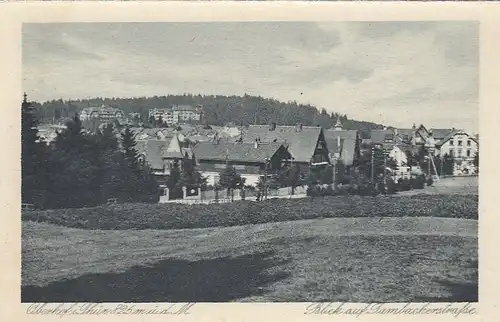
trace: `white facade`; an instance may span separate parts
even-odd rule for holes
[[[149,110],[149,117],[153,116],[155,120],[159,120],[161,118],[164,123],[171,124],[175,124],[193,121],[197,122],[201,121],[202,111],[202,107],[200,106],[194,107],[189,105],[181,106],[176,105],[170,108],[160,109],[153,109]]]
[[[389,153],[389,157],[395,160],[399,168],[400,167],[404,165],[407,164],[408,161],[407,154],[397,146],[394,146],[392,150]]]
[[[477,170],[473,163],[476,153],[478,153],[479,147],[477,142],[474,137],[464,132],[458,132],[440,144],[439,149],[436,150],[436,155],[444,156],[446,154],[452,156],[455,162],[454,169],[454,175],[475,174]]]
[[[124,113],[120,109],[107,107],[103,105],[100,107],[93,107],[85,108],[80,112],[79,117],[81,121],[84,121],[92,119],[96,119],[100,120],[107,121],[115,119],[120,119],[124,118]]]
[[[465,160],[469,159],[472,160],[477,152],[478,150],[478,145],[475,139],[470,136],[464,132],[459,132],[442,144],[439,149],[436,153],[440,155],[443,155],[447,154],[451,156],[455,159],[461,159]]]

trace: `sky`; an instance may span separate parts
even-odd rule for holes
[[[72,99],[95,97],[132,97],[190,93],[199,94],[241,95],[246,94],[310,104],[328,111],[345,114],[352,119],[370,121],[409,129],[413,123],[439,128],[459,128],[472,132],[478,132],[479,68],[479,23],[451,21],[447,22],[302,22],[104,23],[27,24],[23,25],[23,89],[31,100]]]

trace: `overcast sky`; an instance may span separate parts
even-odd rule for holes
[[[192,93],[234,95],[248,94],[274,98],[284,101],[294,100],[345,114],[354,119],[372,121],[402,127],[410,127],[414,123],[423,123],[431,127],[454,127],[476,132],[478,128],[479,24],[472,22],[381,22],[370,23],[249,22],[245,23],[114,23],[28,24],[23,27],[23,86],[30,99],[40,101],[59,98],[70,99],[93,97],[126,97]]]

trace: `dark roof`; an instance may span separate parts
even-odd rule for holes
[[[357,135],[357,131],[335,130],[324,130],[326,144],[328,149],[330,153],[339,153],[344,164],[349,166],[353,164]],[[340,137],[340,146],[338,145],[338,141],[337,137]]]
[[[254,143],[236,143],[221,141],[219,143],[209,142],[201,142],[195,145],[193,150],[196,158],[202,160],[210,160],[225,161],[227,156],[227,161],[245,162],[264,163],[266,158],[271,158],[278,150],[283,145],[280,143],[260,143],[256,148]]]
[[[369,133],[371,133],[371,140],[373,144],[381,144],[385,142],[393,142],[394,140],[395,135],[394,134],[394,130],[373,130]]]
[[[254,143],[256,138],[259,138],[261,142],[277,142],[282,143],[288,149],[295,161],[300,162],[309,162],[313,156],[322,127],[302,126],[302,130],[298,131],[296,126],[276,126],[275,130],[271,131],[269,125],[250,125],[243,137],[244,142]]]
[[[136,148],[139,154],[143,154],[145,157],[147,162],[152,169],[163,169],[163,159],[164,151],[168,148],[169,141],[161,140],[146,140],[142,141],[136,141]]]
[[[439,142],[436,143],[437,146],[440,146],[447,142],[448,140],[452,139],[455,135],[460,134],[466,134],[469,138],[477,143],[478,143],[478,141],[475,137],[468,134],[465,131],[457,129],[453,129],[455,130],[452,130],[444,137],[440,140],[438,141],[437,139],[435,140]]]
[[[452,129],[437,129],[433,128],[429,130],[433,133],[432,134],[433,137],[436,141],[443,140],[447,135],[452,134],[450,133],[456,130]]]
[[[412,139],[414,134],[414,131],[416,131],[416,129],[398,129],[400,128],[396,129],[397,133],[397,136],[404,140],[408,140],[408,141]]]

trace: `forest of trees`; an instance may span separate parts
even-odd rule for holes
[[[68,208],[93,206],[101,204],[114,197],[122,201],[156,202],[159,197],[157,182],[147,166],[139,164],[135,147],[136,142],[131,131],[127,129],[121,133],[121,138],[117,139],[111,124],[96,134],[88,134],[83,131],[81,122],[76,116],[71,120],[67,122],[67,129],[60,132],[54,142],[48,145],[38,137],[36,113],[31,103],[25,99],[22,104],[22,190],[22,202],[33,204],[39,208]]]
[[[221,125],[231,123],[238,125],[261,124],[268,124],[273,121],[280,125],[293,125],[300,123],[307,125],[317,125],[327,128],[332,127],[339,116],[345,129],[355,129],[365,132],[375,128],[382,129],[382,125],[369,122],[352,120],[343,115],[333,112],[328,113],[324,108],[320,110],[309,104],[300,104],[296,102],[283,102],[273,99],[247,95],[242,96],[200,95],[185,94],[180,95],[128,98],[95,98],[64,101],[56,100],[34,104],[38,119],[45,121],[59,120],[73,117],[85,107],[97,107],[103,105],[122,109],[125,113],[136,112],[140,114],[144,123],[148,123],[148,109],[163,108],[178,104],[196,105],[201,104],[204,112],[203,123],[214,125]]]

